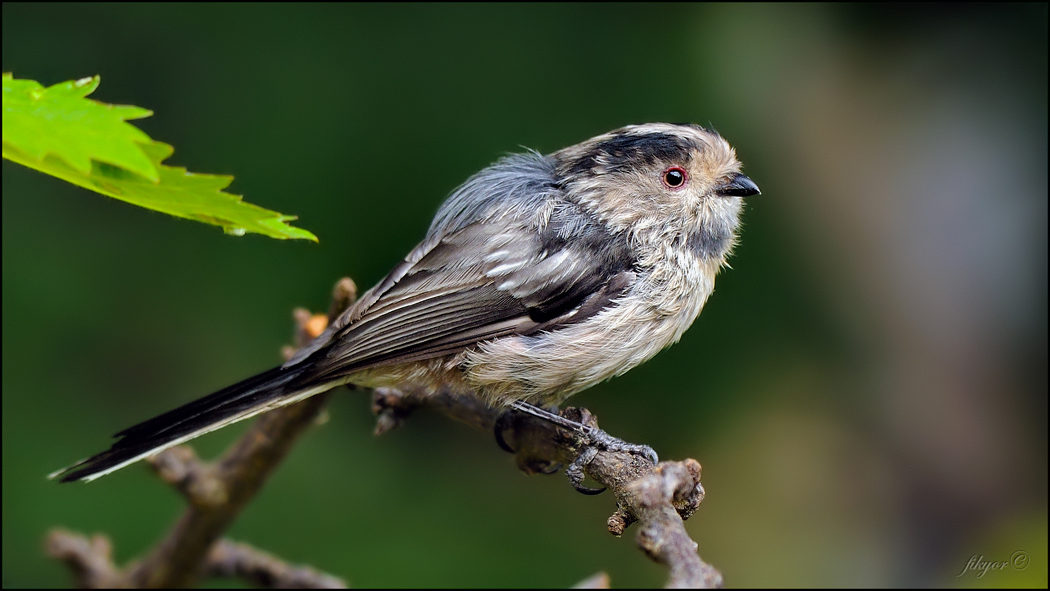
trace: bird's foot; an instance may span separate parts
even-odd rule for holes
[[[583,494],[588,495],[597,495],[608,489],[606,487],[598,488],[594,488],[583,485],[583,480],[585,476],[584,467],[592,461],[598,455],[598,451],[597,447],[587,446],[582,451],[566,470],[566,475],[574,489]]]
[[[503,450],[512,454],[516,454],[516,450],[508,443],[505,437],[505,433],[509,430],[513,430],[515,421],[512,412],[503,412],[497,419],[493,427],[493,431],[497,445]]]
[[[655,465],[659,463],[659,459],[658,455],[653,448],[647,445],[630,443],[611,435],[599,428],[581,424],[581,429],[586,437],[590,440],[590,444],[605,451],[614,452],[625,452],[642,456],[648,459]]]
[[[545,459],[520,456],[518,450],[513,447],[507,439],[506,435],[509,431],[513,435],[522,415],[514,411],[508,411],[498,417],[493,428],[493,432],[497,445],[505,451],[518,456],[519,467],[528,474],[553,474],[562,468],[562,464]]]
[[[542,419],[578,433],[581,437],[582,448],[579,454],[566,469],[566,474],[572,486],[581,493],[591,495],[602,493],[606,488],[591,488],[583,485],[584,469],[597,455],[599,451],[624,452],[643,457],[656,465],[659,461],[658,455],[650,446],[629,443],[609,434],[595,425],[593,417],[586,411],[570,410],[569,415],[580,415],[578,421],[524,402],[516,402],[511,405],[514,410]],[[507,413],[497,422],[496,431],[497,442],[504,450],[511,451],[503,436],[503,431],[512,424],[511,413]]]

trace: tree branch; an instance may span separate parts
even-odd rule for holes
[[[331,396],[330,390],[289,406],[261,415],[247,432],[215,463],[201,466],[199,462],[179,462],[192,452],[169,450],[154,457],[150,462],[166,481],[173,483],[186,496],[190,506],[168,536],[128,576],[135,587],[186,587],[195,583],[203,573],[201,566],[213,543],[218,540],[264,483],[306,428],[313,424]],[[304,310],[296,310],[294,315],[297,323],[297,346],[301,347],[320,334],[327,323],[327,318],[316,319]],[[335,315],[351,305],[356,298],[356,287],[350,279],[344,278],[334,287],[331,310]],[[171,465],[184,465],[184,470],[172,470]]]
[[[63,530],[53,530],[48,538],[48,554],[68,564],[79,587],[186,587],[206,576],[237,576],[263,586],[329,588],[345,587],[345,582],[307,567],[293,567],[262,551],[220,538],[306,429],[320,419],[331,392],[261,415],[251,429],[214,463],[201,462],[189,446],[176,446],[148,460],[160,478],[183,494],[190,506],[167,536],[141,561],[120,569],[112,564],[110,542],[103,536],[86,537]],[[399,426],[414,410],[427,407],[491,434],[498,424],[503,440],[514,448],[518,466],[527,473],[549,473],[566,464],[612,490],[618,507],[608,521],[609,531],[619,537],[631,523],[639,523],[637,542],[650,558],[669,567],[668,587],[721,587],[723,576],[697,556],[697,544],[688,537],[683,521],[695,512],[704,496],[700,465],[694,460],[653,464],[648,458],[624,452],[610,452],[590,447],[585,435],[524,414],[490,408],[476,398],[457,396],[447,391],[430,392],[381,388],[372,393],[377,435]],[[356,285],[346,277],[336,284],[328,317],[296,309],[297,346],[301,348],[324,329],[328,321],[350,306],[356,297]],[[586,410],[569,407],[562,411],[564,417],[597,428],[597,420]],[[608,585],[606,579],[580,583]],[[288,346],[284,352],[287,359],[296,349]]]
[[[700,481],[701,467],[693,458],[678,462],[664,461],[655,466],[648,458],[624,452],[613,452],[588,448],[584,435],[522,413],[514,413],[501,420],[502,410],[490,408],[476,399],[458,397],[449,392],[404,391],[388,388],[374,390],[373,410],[377,415],[376,433],[381,433],[397,426],[418,408],[430,408],[481,430],[492,432],[498,422],[506,428],[502,436],[514,448],[518,466],[527,473],[549,473],[556,464],[571,465],[589,449],[593,456],[582,468],[584,473],[613,492],[618,507],[608,521],[609,532],[620,537],[631,523],[639,522],[637,542],[650,558],[669,567],[670,576],[666,586],[670,588],[709,588],[722,586],[723,578],[718,571],[700,559],[696,543],[689,538],[683,523],[699,508],[705,493]],[[597,421],[587,410],[568,407],[560,413],[571,420],[597,427]]]
[[[112,561],[112,544],[106,536],[99,534],[94,535],[90,539],[80,534],[56,527],[50,531],[47,537],[45,550],[48,555],[66,564],[74,576],[75,585],[79,588],[91,589],[128,587],[122,574]]]
[[[337,589],[347,588],[346,583],[340,579],[305,566],[293,566],[267,553],[246,544],[233,542],[227,539],[222,539],[211,547],[206,560],[206,570],[209,575],[228,578],[239,577],[261,587],[270,588],[286,588]]]
[[[297,438],[315,419],[327,402],[330,393],[324,393],[283,409],[262,415],[251,428],[217,463],[186,472],[196,476],[187,478],[179,489],[185,492],[190,505],[168,536],[130,573],[129,578],[134,587],[186,587],[195,584],[204,573],[201,567],[213,543],[221,537],[287,453]],[[161,453],[151,463],[168,463],[167,453]]]
[[[317,571],[309,567],[291,565],[265,552],[246,544],[221,539],[213,545],[205,558],[203,573],[209,577],[241,578],[261,587],[331,589],[346,588],[346,583],[335,577]],[[97,534],[90,538],[66,530],[56,529],[49,533],[47,544],[47,554],[63,562],[73,571],[76,586],[82,588],[130,588],[132,582],[126,574],[113,564],[111,543],[105,535]]]
[[[209,557],[225,547],[216,543],[262,486],[302,433],[317,420],[332,392],[326,392],[289,406],[261,415],[250,428],[223,456],[213,463],[202,463],[189,446],[177,446],[150,458],[149,463],[163,480],[181,492],[190,505],[168,535],[142,561],[123,570],[115,569],[101,551],[109,547],[106,539],[96,535],[91,542],[77,542],[63,531],[55,530],[49,538],[49,549],[74,569],[79,584],[95,587],[147,587],[154,588],[187,587],[193,585],[209,572]],[[294,313],[297,326],[296,343],[299,348],[319,334],[327,323],[327,318],[298,308]],[[356,287],[351,279],[345,278],[335,285],[330,312],[339,314],[356,300]],[[259,567],[216,571],[236,573],[256,581],[261,580]],[[251,565],[277,564],[276,559],[256,560]],[[223,556],[246,556],[245,552],[235,553],[228,546]],[[327,587],[339,580],[324,574]],[[279,583],[283,578],[275,575],[270,578]],[[109,571],[99,566],[104,563],[109,564]]]

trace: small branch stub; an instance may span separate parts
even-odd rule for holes
[[[112,563],[112,546],[110,541],[105,535],[97,534],[90,538],[64,529],[56,528],[48,534],[46,542],[46,551],[49,556],[66,564],[74,576],[74,584],[80,588],[107,588],[126,587],[121,572]]]

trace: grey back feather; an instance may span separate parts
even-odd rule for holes
[[[460,229],[474,222],[490,219],[494,217],[528,215],[534,214],[552,200],[560,196],[562,192],[558,186],[555,161],[534,151],[525,153],[508,155],[473,176],[451,194],[440,208],[430,227],[424,244]]]

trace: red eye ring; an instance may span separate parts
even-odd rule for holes
[[[667,187],[673,190],[677,190],[682,188],[688,183],[688,173],[682,168],[677,166],[673,166],[664,171],[662,175],[662,180]]]

